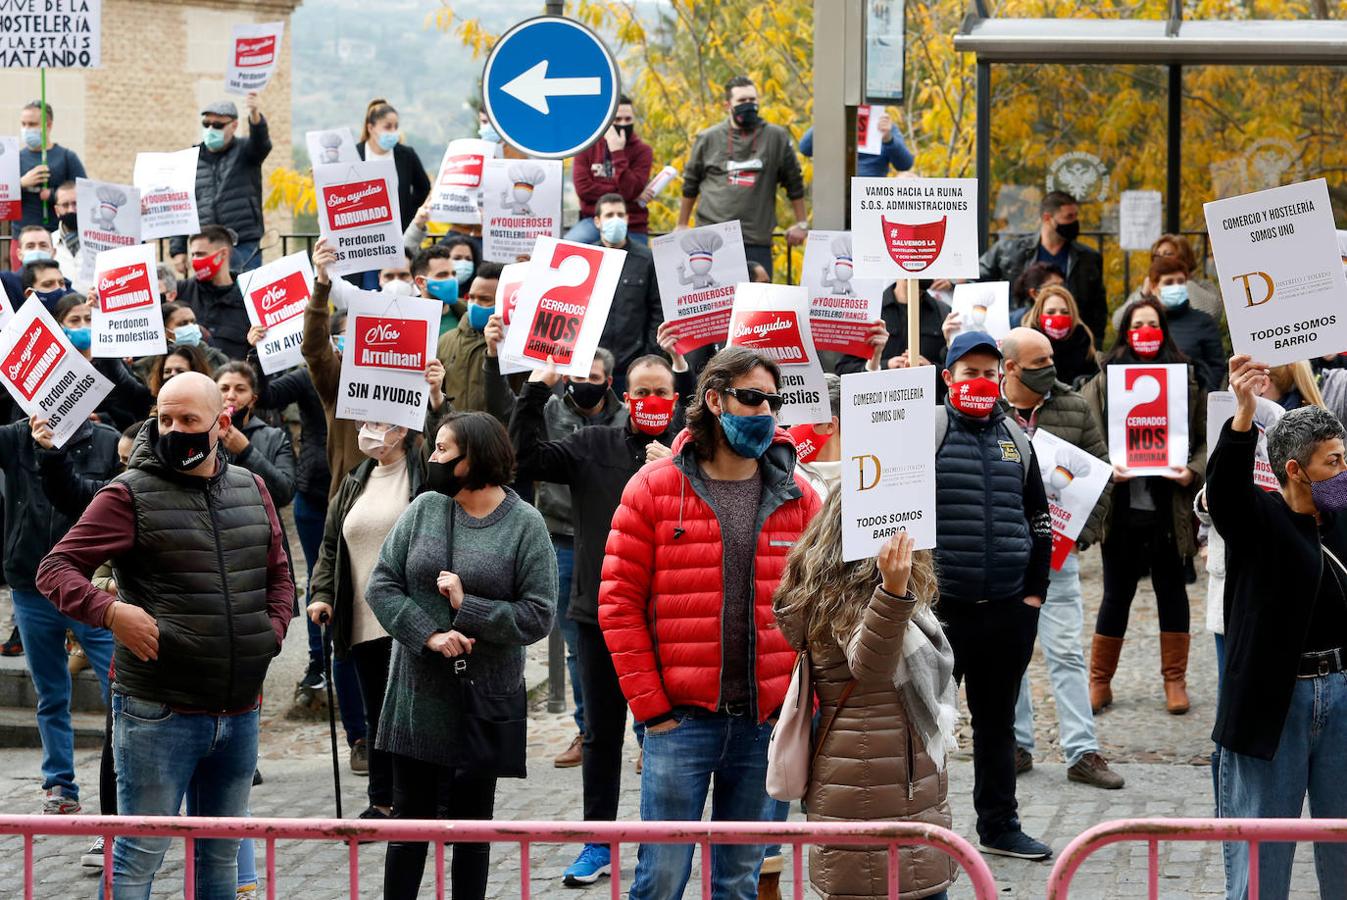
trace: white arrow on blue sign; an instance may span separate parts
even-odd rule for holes
[[[611,123],[620,93],[620,78],[617,64],[603,41],[584,25],[566,18],[544,16],[517,23],[496,42],[483,69],[484,110],[497,131],[505,141],[531,156],[558,159],[575,155],[598,139]]]

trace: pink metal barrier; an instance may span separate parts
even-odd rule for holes
[[[1047,900],[1067,900],[1071,881],[1083,862],[1096,851],[1108,845],[1123,842],[1146,842],[1148,846],[1148,897],[1152,900],[1158,898],[1159,846],[1160,842],[1199,842],[1238,841],[1250,844],[1248,900],[1259,900],[1259,845],[1268,842],[1347,842],[1347,819],[1158,819],[1121,820],[1102,823],[1089,829],[1071,841],[1059,856],[1049,877]]]
[[[883,846],[889,851],[888,898],[899,897],[898,847],[920,845],[937,848],[956,861],[966,874],[978,900],[992,900],[997,894],[992,874],[979,853],[965,839],[947,829],[915,823],[635,822],[559,822],[406,820],[386,821],[238,818],[47,816],[0,816],[0,835],[22,835],[24,860],[24,900],[33,900],[33,852],[35,836],[113,836],[128,835],[182,839],[185,844],[184,880],[186,900],[194,900],[194,841],[209,838],[251,838],[265,843],[266,900],[276,900],[276,840],[341,841],[348,847],[349,897],[359,898],[359,841],[414,841],[434,843],[436,898],[445,898],[445,843],[478,842],[515,844],[520,847],[520,899],[531,898],[530,845],[592,843],[609,844],[615,876],[621,869],[620,845],[636,843],[695,844],[701,848],[701,897],[711,898],[710,846],[714,844],[778,844],[793,847],[793,898],[801,900],[806,896],[801,848],[808,845]],[[105,895],[110,897],[112,840],[105,843],[103,876]],[[611,900],[621,900],[621,877],[611,878]]]

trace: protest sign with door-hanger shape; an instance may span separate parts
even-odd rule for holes
[[[1040,427],[1035,430],[1032,443],[1047,498],[1053,531],[1051,565],[1053,570],[1060,571],[1113,474],[1110,464]]]
[[[270,81],[279,64],[284,26],[284,22],[256,24],[241,24],[233,26],[225,85],[225,93],[244,94],[262,91]]]
[[[21,219],[21,178],[19,158],[20,146],[18,138],[7,136],[0,136],[0,221]]]
[[[476,225],[482,221],[481,209],[486,160],[495,158],[500,146],[495,142],[476,139],[456,139],[449,143],[444,153],[430,197],[429,222]]]
[[[349,301],[336,414],[337,418],[359,421],[381,422],[421,431],[425,424],[430,389],[425,377],[425,370],[433,358],[443,304],[416,297],[400,296],[377,292],[355,291]]]
[[[495,315],[500,316],[505,334],[508,336],[509,330],[518,301],[518,294],[527,276],[530,263],[512,263],[502,267],[496,294]],[[502,375],[515,374],[532,371],[532,366],[498,357],[498,364]]]
[[[1112,463],[1125,467],[1132,476],[1169,476],[1187,466],[1189,445],[1188,422],[1188,368],[1186,364],[1136,365],[1117,363],[1106,367],[1109,452]]]
[[[139,190],[133,186],[95,181],[79,177],[76,181],[77,226],[79,240],[79,281],[92,284],[98,253],[119,247],[133,246],[141,242],[141,202]]]
[[[141,239],[147,241],[168,237],[199,234],[200,224],[195,188],[200,147],[194,146],[178,151],[165,153],[143,152],[137,154],[133,170],[133,184],[140,191],[141,213]]]
[[[887,286],[882,280],[854,278],[854,257],[851,232],[811,230],[806,241],[802,267],[801,284],[808,291],[810,306],[810,326],[816,349],[867,358],[872,355],[873,349],[868,342],[870,327],[880,318],[883,294]]]

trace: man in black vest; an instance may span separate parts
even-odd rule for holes
[[[193,815],[244,816],[257,758],[259,696],[270,660],[280,651],[295,595],[280,524],[272,501],[260,477],[224,461],[219,441],[230,420],[215,384],[205,375],[187,372],[166,383],[158,398],[158,418],[147,423],[135,441],[127,471],[99,492],[74,527],[43,561],[38,572],[38,587],[65,614],[78,621],[110,628],[116,641],[113,707],[119,808],[124,815],[175,815],[191,786]],[[117,838],[112,856],[115,887],[147,896],[170,840],[166,838]],[[238,840],[201,840],[196,843],[196,892],[204,898],[234,895]],[[90,584],[92,572],[110,558],[119,592],[115,598]]]

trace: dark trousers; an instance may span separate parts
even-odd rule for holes
[[[393,817],[400,819],[420,819],[489,820],[493,817],[496,777],[481,776],[391,753],[394,782]],[[417,896],[424,871],[427,843],[390,842],[387,849],[384,885],[384,900],[414,900]],[[490,845],[454,843],[451,865],[452,900],[484,900],[488,878]]]
[[[372,806],[390,807],[394,801],[393,774],[391,754],[376,748],[377,729],[390,666],[392,637],[385,637],[374,640],[366,641],[349,648],[348,657],[355,671],[363,704],[369,765],[368,799]]]
[[[1014,599],[977,603],[942,598],[939,609],[955,659],[954,678],[964,681],[973,732],[974,799],[979,837],[986,842],[1004,833],[1019,830],[1016,796],[1014,717],[1020,682],[1029,662],[1037,632],[1038,610]]]
[[[745,251],[746,259],[751,262],[756,262],[762,265],[770,278],[773,274],[773,249],[771,245],[761,245],[745,244]]]
[[[1123,638],[1126,634],[1130,609],[1140,580],[1148,565],[1156,598],[1160,632],[1188,633],[1190,625],[1190,617],[1183,562],[1173,537],[1159,533],[1155,528],[1134,526],[1120,532],[1116,528],[1102,545],[1103,592],[1095,632],[1108,637]]]
[[[628,707],[617,677],[609,651],[599,626],[575,621],[579,673],[585,704],[585,731],[582,756],[583,810],[584,820],[616,821],[622,774],[622,753],[625,736]]]
[[[116,795],[117,789],[115,769],[112,750],[112,716],[111,703],[109,702],[106,709],[104,739],[100,761],[99,800],[100,814],[106,816],[117,814],[117,802]]]

